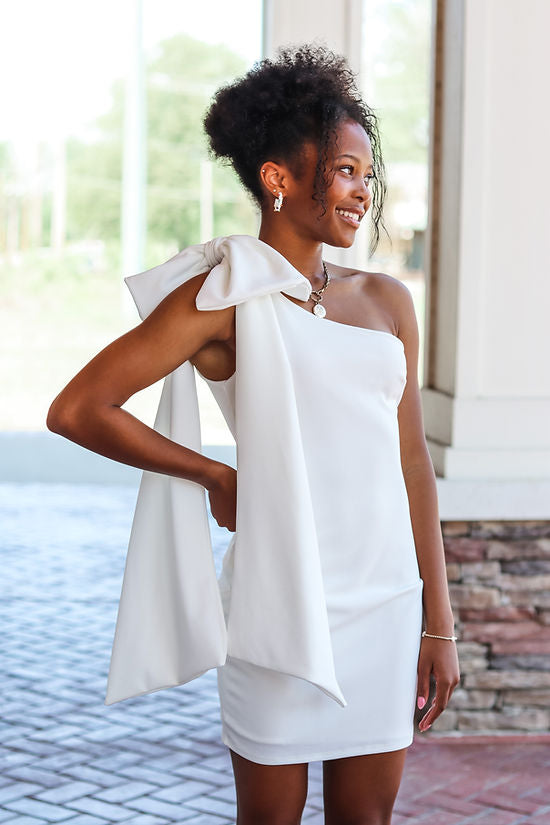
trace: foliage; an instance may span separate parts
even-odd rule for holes
[[[196,242],[199,237],[199,202],[201,162],[207,159],[206,143],[202,128],[202,116],[213,93],[218,87],[246,69],[245,61],[225,46],[206,44],[184,34],[178,34],[160,44],[148,62],[146,74],[147,138],[147,229],[149,242],[164,241],[180,248]],[[95,140],[90,144],[73,138],[68,146],[68,239],[101,238],[107,241],[119,237],[124,113],[124,82],[119,80],[112,85],[112,104],[110,110],[97,120]],[[235,231],[235,219],[252,229],[254,222],[253,211],[231,171],[220,166],[213,169],[215,234],[222,234],[226,225]]]
[[[381,132],[385,163],[406,162],[427,163],[430,61],[431,56],[430,37],[431,4],[429,0],[399,0],[389,3],[385,0],[379,0],[374,12],[374,29],[372,40],[373,55],[375,106],[381,120]],[[372,47],[367,32],[366,48]]]

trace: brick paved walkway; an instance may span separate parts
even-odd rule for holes
[[[1,602],[2,714],[0,721],[0,823],[8,825],[43,825],[60,821],[66,825],[101,825],[122,822],[134,825],[181,823],[188,825],[222,825],[235,822],[235,799],[229,751],[221,742],[215,670],[187,685],[109,706],[103,704],[107,670],[128,536],[136,492],[133,488],[28,484],[0,486],[0,512],[3,586]],[[442,738],[440,733],[417,734],[407,756],[404,777],[394,810],[393,825],[517,825],[550,825],[550,740],[501,741]],[[321,762],[309,764],[309,794],[303,823],[322,824]],[[217,568],[230,534],[212,522]]]

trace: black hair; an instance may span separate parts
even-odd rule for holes
[[[355,82],[355,76],[344,58],[320,44],[280,47],[275,60],[268,58],[256,62],[244,76],[218,89],[204,117],[203,124],[209,140],[209,156],[227,159],[258,206],[262,208],[265,196],[259,177],[260,166],[267,158],[286,162],[296,178],[300,179],[302,171],[302,150],[304,141],[311,141],[318,147],[319,155],[315,171],[313,200],[319,200],[326,214],[325,194],[329,183],[326,176],[327,165],[337,134],[337,128],[342,121],[350,119],[360,124],[365,130],[370,140],[373,157],[371,255],[379,242],[379,225],[387,232],[383,219],[383,206],[386,193],[385,171],[381,151],[377,118],[372,109],[362,100]]]

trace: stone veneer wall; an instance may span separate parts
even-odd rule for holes
[[[461,677],[446,708],[432,726],[431,731],[462,731],[471,733],[547,733],[550,729],[550,521],[512,522],[475,521],[471,522],[442,522],[448,582],[454,617]],[[431,701],[435,684],[432,680]]]

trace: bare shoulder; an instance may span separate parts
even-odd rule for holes
[[[380,305],[384,306],[393,323],[396,336],[402,341],[407,364],[409,393],[414,393],[418,391],[417,376],[420,348],[420,336],[414,301],[411,291],[405,283],[397,278],[385,273],[375,272],[377,273],[365,273],[369,276],[371,285],[370,292],[371,296],[374,290],[378,291]],[[411,388],[411,383],[415,388]]]
[[[413,297],[411,291],[405,283],[394,276],[381,272],[364,272],[365,278],[365,288],[372,296],[373,292],[377,293],[386,310],[390,313],[395,323],[397,332],[401,338],[403,333],[410,333],[410,326],[416,322]]]
[[[368,300],[369,304],[374,305],[381,316],[391,321],[395,332],[404,341],[418,332],[413,297],[410,290],[404,282],[392,275],[382,272],[358,270],[351,268],[339,267],[340,275],[345,278],[349,277],[353,280],[359,280],[360,290]]]

